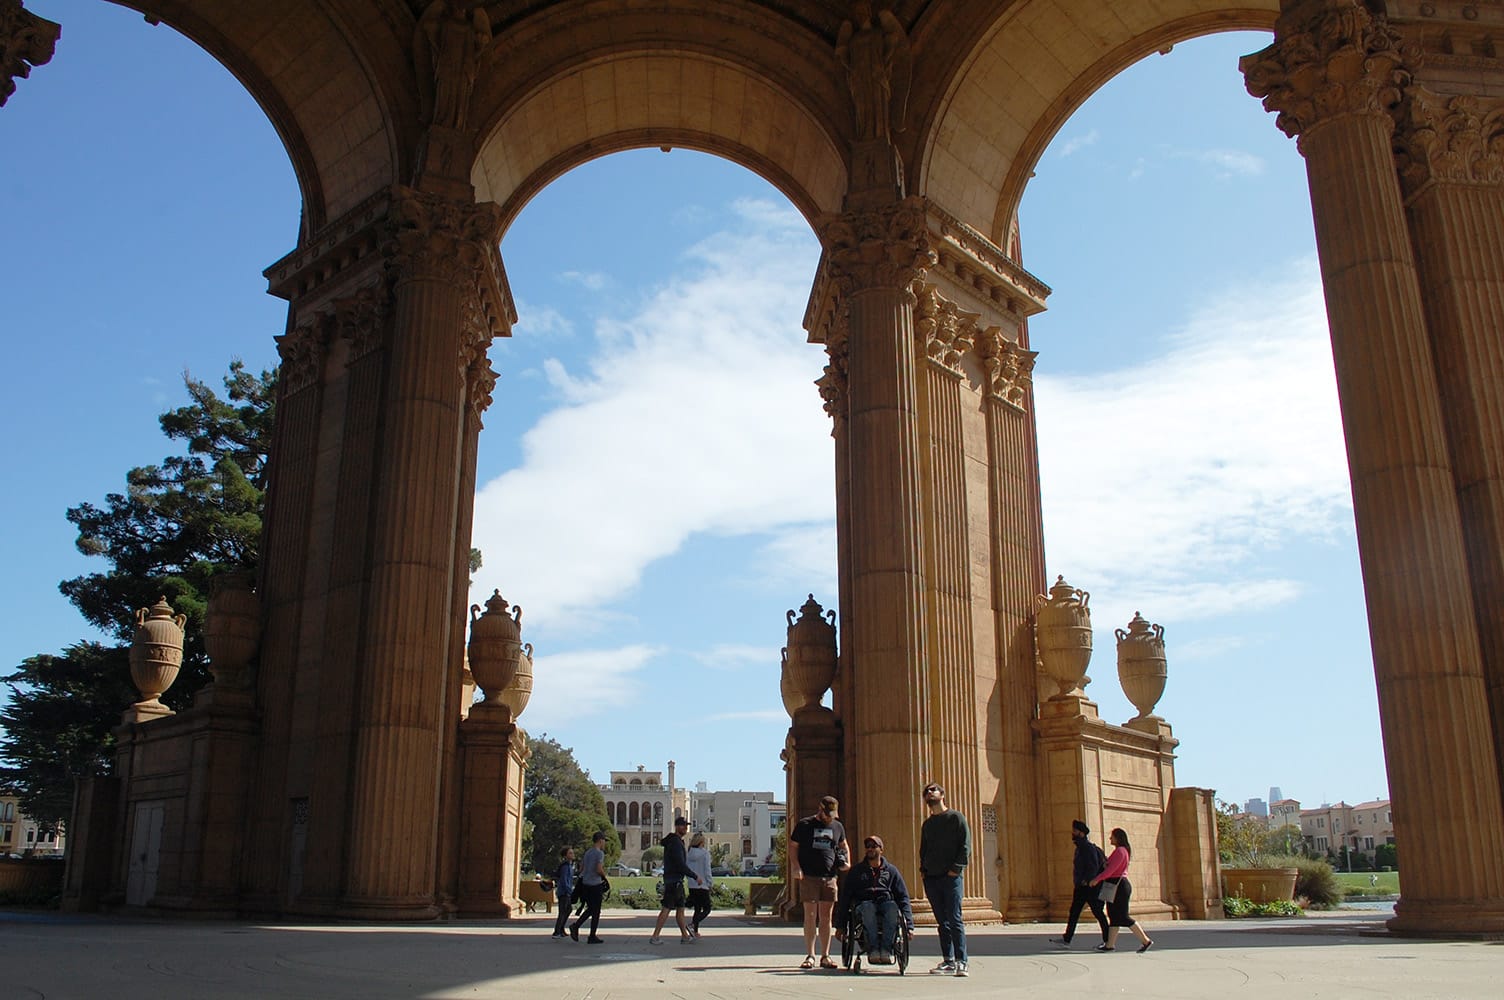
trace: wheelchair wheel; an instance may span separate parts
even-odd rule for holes
[[[897,966],[900,976],[904,975],[909,961],[909,942],[908,935],[901,927],[894,946],[894,961]]]

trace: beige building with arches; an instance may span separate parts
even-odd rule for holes
[[[495,385],[486,350],[516,319],[498,240],[527,200],[570,167],[618,149],[681,146],[723,155],[773,182],[808,219],[824,248],[810,300],[811,373],[830,413],[837,465],[839,663],[829,717],[795,714],[790,779],[826,760],[852,826],[883,830],[891,858],[913,869],[918,788],[937,776],[985,831],[994,865],[967,878],[971,912],[1030,919],[1062,907],[1053,841],[1062,815],[1093,810],[1104,826],[1130,815],[1160,846],[1152,885],[1163,914],[1215,910],[1207,803],[1173,788],[1173,739],[1163,722],[1109,726],[1082,696],[1042,688],[1035,669],[1034,598],[1046,589],[1030,372],[1050,359],[1030,343],[1026,319],[1044,308],[1048,285],[1020,266],[1016,210],[1037,158],[1074,109],[1123,67],[1180,40],[1235,27],[1273,31],[1269,47],[1242,60],[1247,84],[1305,156],[1341,400],[1397,838],[1407,846],[1405,893],[1391,926],[1410,933],[1504,932],[1504,593],[1504,58],[1504,6],[1494,0],[968,0],[665,0],[651,5],[604,0],[133,0],[127,5],[194,38],[246,86],[281,134],[304,197],[299,245],[266,269],[271,291],[289,302],[259,593],[261,642],[249,687],[221,683],[195,710],[127,725],[115,778],[83,788],[72,898],[114,900],[131,839],[140,833],[160,852],[148,906],[402,919],[511,906],[505,852],[487,826],[516,815],[511,774],[527,754],[510,712],[460,714],[476,441]],[[55,26],[0,0],[0,96],[52,55]],[[807,790],[790,787],[789,810],[807,809]]]

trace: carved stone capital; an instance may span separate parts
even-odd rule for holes
[[[1023,348],[1017,343],[1006,338],[998,328],[991,328],[977,335],[976,346],[986,374],[985,389],[988,397],[1005,403],[1021,411],[1025,410],[1037,353]]]
[[[1394,145],[1397,168],[1407,196],[1416,194],[1433,181],[1493,185],[1504,183],[1504,100],[1467,96],[1445,97],[1418,86],[1408,88],[1400,105],[1395,110],[1396,127]]]
[[[826,344],[829,359],[821,377],[815,381],[823,402],[823,410],[837,423],[846,419],[848,415],[848,366],[849,362],[848,341],[843,328],[827,337]]]
[[[925,199],[911,196],[894,204],[866,210],[826,216],[816,226],[823,245],[830,277],[846,294],[880,288],[910,292],[910,286],[934,266],[938,258],[929,238]]]
[[[1388,121],[1387,112],[1399,102],[1403,88],[1410,82],[1410,69],[1419,59],[1419,52],[1401,44],[1401,37],[1385,17],[1372,14],[1360,0],[1308,0],[1285,9],[1276,22],[1275,42],[1265,49],[1240,60],[1249,94],[1262,99],[1265,109],[1277,113],[1276,125],[1287,135],[1298,140],[1322,124],[1349,115],[1372,115]]]
[[[407,187],[396,187],[393,192],[391,214],[394,229],[387,253],[397,283],[410,280],[439,280],[467,290],[475,289],[493,261],[499,262],[498,247],[501,233],[501,210],[497,205],[464,203]]]
[[[391,293],[388,285],[383,282],[334,301],[334,336],[349,341],[349,361],[353,362],[384,346],[391,305]]]
[[[963,312],[952,302],[943,297],[934,285],[920,284],[916,290],[915,327],[919,346],[930,362],[958,376],[963,375],[962,359],[972,348],[977,329],[977,315]]]
[[[8,99],[16,91],[15,78],[28,78],[31,67],[45,64],[52,58],[62,26],[25,10],[19,0],[0,0],[0,107],[4,106]]]
[[[466,300],[463,321],[463,337],[462,356],[467,387],[467,398],[473,414],[478,423],[492,401],[492,395],[498,376],[489,364],[488,351],[493,338],[479,297],[472,297]]]
[[[312,387],[320,381],[333,322],[331,315],[321,313],[310,317],[285,334],[276,338],[277,349],[281,360],[279,376],[283,396],[288,397]]]

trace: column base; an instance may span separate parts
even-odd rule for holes
[[[1038,896],[1017,896],[1010,898],[1004,912],[1004,920],[1009,923],[1037,923],[1048,919],[1048,901],[1046,897]]]
[[[343,919],[391,921],[419,921],[436,919],[440,914],[440,908],[432,897],[406,899],[346,899],[335,911],[336,916]]]
[[[1388,932],[1397,936],[1459,939],[1504,939],[1504,899],[1496,898],[1474,901],[1408,901],[1402,896],[1395,906],[1395,916],[1386,922]]]

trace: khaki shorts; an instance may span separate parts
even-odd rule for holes
[[[826,878],[822,877],[803,876],[799,879],[798,890],[798,898],[801,903],[834,902],[836,898],[837,879],[833,877]]]

